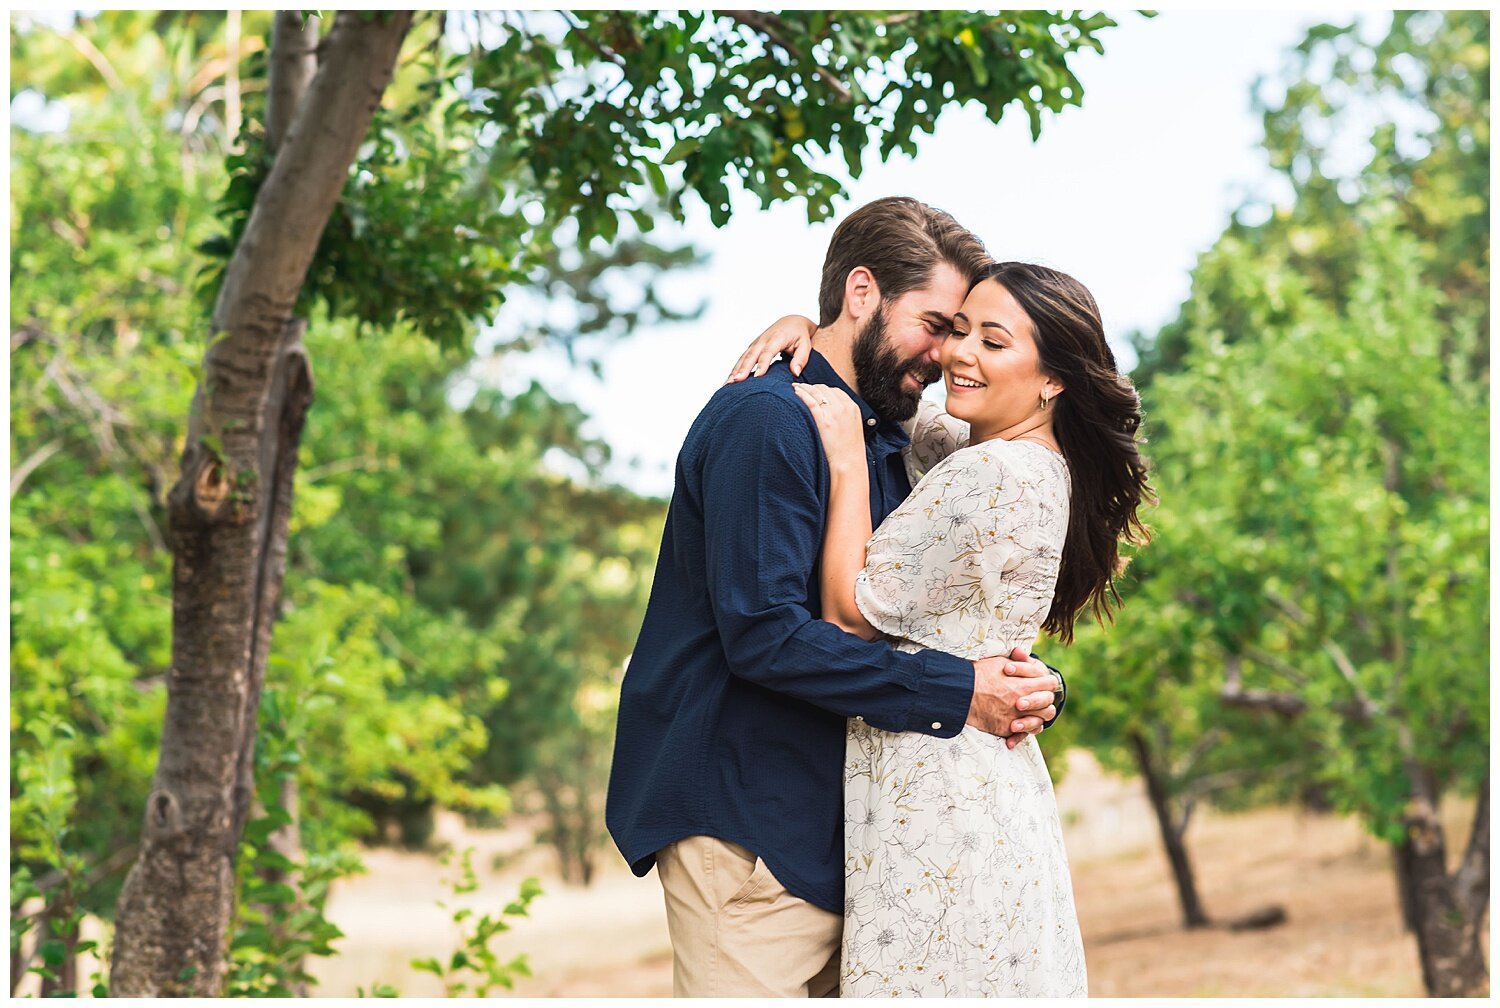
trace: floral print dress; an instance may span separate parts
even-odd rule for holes
[[[1087,992],[1085,963],[1057,808],[1048,771],[1034,737],[1009,750],[1001,739],[967,726],[954,739],[882,731],[856,720],[850,722],[845,763],[846,899],[841,996],[1084,996]],[[906,457],[916,489],[873,533],[855,597],[864,616],[905,651],[931,647],[971,660],[1032,646],[1050,607],[1068,520],[1069,475],[1062,457],[1036,442],[995,440],[964,448],[968,429],[924,401]]]

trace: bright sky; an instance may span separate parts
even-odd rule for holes
[[[1083,106],[1044,120],[1041,140],[1032,144],[1024,111],[1011,110],[999,126],[988,123],[978,108],[949,109],[914,159],[899,157],[883,165],[872,156],[832,223],[809,226],[800,201],[761,211],[755,197],[743,196],[729,225],[716,231],[702,213],[689,222],[688,236],[712,257],[709,266],[682,277],[683,304],[706,297],[709,308],[697,322],[642,330],[604,353],[602,382],[556,353],[504,361],[507,388],[538,378],[558,396],[575,401],[594,417],[591,431],[615,448],[614,479],[641,492],[669,496],[676,453],[692,421],[746,344],[779,315],[794,312],[813,315],[821,262],[835,222],[852,209],[882,195],[909,195],[951,212],[1003,258],[1039,261],[1075,275],[1095,293],[1122,367],[1135,363],[1125,335],[1134,328],[1150,332],[1172,318],[1188,292],[1188,272],[1248,196],[1276,197],[1259,143],[1262,129],[1250,106],[1251,83],[1260,75],[1279,81],[1286,54],[1318,22],[1346,23],[1357,14],[1290,10],[1252,13],[1164,12],[1153,19],[1118,13],[1119,26],[1101,34],[1106,55],[1084,54],[1073,64],[1085,90]]]

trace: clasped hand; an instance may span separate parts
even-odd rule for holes
[[[1006,737],[1007,746],[1012,749],[1028,735],[1039,733],[1045,722],[1056,716],[1055,695],[1061,684],[1044,663],[1030,656],[1024,648],[1017,647],[1007,656],[993,656],[975,662],[975,686],[967,723],[990,734]]]

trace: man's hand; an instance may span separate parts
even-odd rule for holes
[[[1043,663],[1030,657],[1023,648],[1017,647],[1007,656],[993,656],[975,662],[975,687],[966,723],[990,734],[1006,738],[1008,747],[1013,748],[1027,736],[1040,731],[1044,722],[1055,716],[1054,694],[1061,684]]]

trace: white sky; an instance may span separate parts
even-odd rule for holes
[[[690,219],[687,235],[712,257],[709,265],[680,279],[686,302],[706,297],[709,308],[697,322],[638,331],[603,354],[604,381],[568,364],[560,352],[504,360],[506,388],[539,379],[557,396],[577,402],[593,417],[590,432],[608,441],[616,452],[611,477],[641,492],[669,496],[676,453],[692,421],[746,344],[777,316],[792,312],[813,315],[823,253],[835,222],[855,207],[883,195],[909,195],[949,211],[1003,258],[1040,261],[1075,275],[1095,293],[1122,367],[1135,363],[1125,335],[1133,329],[1152,331],[1173,317],[1188,291],[1188,273],[1248,195],[1276,196],[1259,144],[1263,130],[1250,108],[1250,87],[1259,74],[1278,81],[1287,54],[1317,22],[1347,23],[1353,12],[1273,11],[1234,13],[1175,11],[1147,19],[1129,12],[1115,15],[1120,25],[1101,34],[1106,55],[1083,53],[1073,65],[1085,91],[1082,107],[1044,118],[1041,140],[1032,144],[1024,111],[1012,109],[996,127],[975,107],[948,110],[914,159],[898,157],[882,165],[872,154],[831,223],[808,225],[801,201],[761,210],[755,197],[743,196],[729,225],[716,231],[702,212]]]

